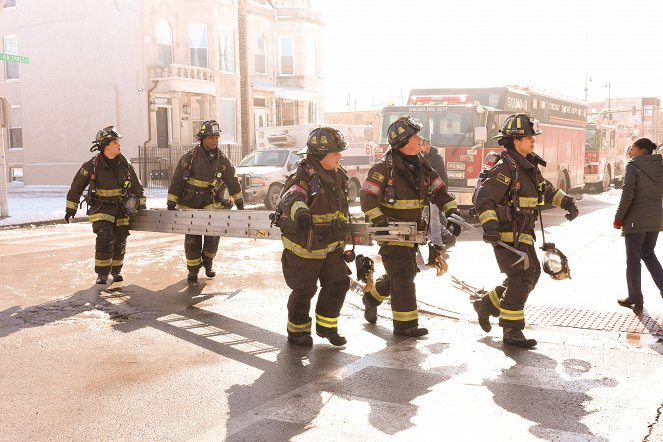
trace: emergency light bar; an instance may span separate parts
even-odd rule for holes
[[[457,104],[466,104],[470,103],[470,96],[465,94],[461,95],[432,95],[422,96],[414,95],[409,98],[408,104],[413,105],[428,105]]]

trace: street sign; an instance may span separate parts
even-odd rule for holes
[[[14,54],[0,53],[0,61],[15,62],[28,64],[29,62],[29,57],[25,56],[16,55]]]

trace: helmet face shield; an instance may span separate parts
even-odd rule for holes
[[[541,248],[544,252],[542,268],[544,272],[550,275],[554,280],[562,280],[567,278],[571,278],[567,257],[551,243],[545,243]]]

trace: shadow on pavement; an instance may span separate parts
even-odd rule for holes
[[[560,376],[556,369],[558,362],[551,358],[535,351],[506,346],[500,342],[488,337],[478,340],[486,345],[500,351],[516,363],[495,378],[484,380],[483,384],[492,392],[495,403],[502,408],[537,424],[529,428],[531,434],[544,440],[559,440],[561,432],[571,431],[586,436],[588,440],[608,442],[606,438],[593,434],[582,421],[584,417],[596,411],[587,411],[585,407],[591,407],[592,397],[585,393],[591,389],[617,386],[618,382],[613,378],[592,379],[567,379]],[[568,359],[562,362],[562,367],[569,378],[579,377],[591,370],[591,363],[580,359]],[[538,372],[540,378],[535,377]],[[513,381],[520,378],[519,382]]]

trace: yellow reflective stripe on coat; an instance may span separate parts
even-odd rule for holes
[[[202,258],[198,258],[190,260],[188,258],[186,261],[187,266],[192,267],[201,266],[202,264]]]
[[[451,200],[442,207],[442,211],[446,214],[449,210],[453,209],[457,209],[457,203],[455,200]]]
[[[224,203],[217,202],[215,203],[214,203],[204,206],[203,209],[222,209],[226,207],[222,204]]]
[[[97,188],[96,191],[96,195],[101,197],[105,197],[122,196],[123,189],[115,188],[117,189],[101,189]]]
[[[508,310],[500,308],[500,319],[515,321],[525,320],[524,319],[524,310],[516,310],[518,311]]]
[[[335,220],[348,221],[344,214],[340,211],[336,211],[336,212],[324,214],[315,214],[312,216],[313,222],[317,224],[320,223],[329,223]]]
[[[380,302],[382,302],[388,298],[388,296],[384,296],[380,295],[378,291],[376,286],[374,285],[370,292],[369,292],[371,296],[375,299]]]
[[[289,250],[298,256],[307,259],[325,259],[327,255],[335,250],[339,247],[344,247],[345,243],[341,241],[336,241],[330,244],[326,247],[322,249],[313,249],[309,252],[306,248],[299,245],[290,240],[282,234],[282,241],[284,248]]]
[[[382,201],[380,203],[381,206],[393,209],[404,210],[409,210],[421,208],[425,207],[424,205],[424,201],[419,199],[413,200],[399,200],[398,199],[392,204]]]
[[[290,216],[291,220],[295,220],[296,213],[298,209],[303,209],[309,211],[309,206],[308,208],[307,204],[302,201],[297,201],[292,204],[290,212]]]
[[[95,259],[95,266],[98,267],[110,267],[112,263],[112,259],[108,259],[104,260]]]
[[[338,317],[334,318],[325,317],[316,313],[316,325],[318,325],[327,328],[337,328],[338,321]]]
[[[89,221],[93,223],[99,221],[107,221],[113,223],[115,223],[116,218],[114,216],[107,214],[101,213],[98,213],[91,215],[88,217]]]
[[[403,322],[409,321],[418,320],[418,310],[414,310],[412,311],[404,312],[392,311],[392,316],[394,321],[398,321]]]
[[[201,188],[206,188],[210,186],[210,182],[208,181],[203,181],[192,178],[187,179],[187,183],[192,185],[193,186]]]
[[[557,191],[553,197],[552,201],[552,205],[556,206],[557,207],[562,208],[563,197],[567,195],[561,190],[557,190]]]
[[[231,195],[231,198],[235,201],[242,199],[243,199],[243,195],[241,191],[233,195]]]
[[[309,333],[311,332],[311,328],[312,322],[310,321],[304,324],[295,324],[289,321],[288,320],[287,331],[293,333]]]
[[[129,218],[127,217],[123,218],[116,218],[115,224],[117,225],[115,226],[128,226],[129,224]]]
[[[379,207],[375,207],[365,212],[365,215],[369,217],[370,220],[372,220],[379,217],[383,215],[383,213]]]
[[[530,245],[534,244],[534,237],[528,234],[523,233],[519,235],[518,242]],[[514,242],[513,232],[499,232],[499,239],[504,242]]]
[[[494,307],[499,310],[500,308],[500,299],[495,289],[492,289],[488,294],[490,300]]]
[[[498,221],[497,215],[495,210],[489,209],[480,214],[479,217],[480,222],[482,225],[487,222],[492,220],[497,221]]]
[[[537,197],[519,197],[519,206],[522,208],[534,208],[538,206],[539,201]]]
[[[179,199],[179,196],[171,194],[168,194],[167,197],[167,201],[173,202],[177,203]]]
[[[78,203],[76,202],[71,201],[67,200],[66,203],[66,208],[68,209],[77,210],[78,208]]]

